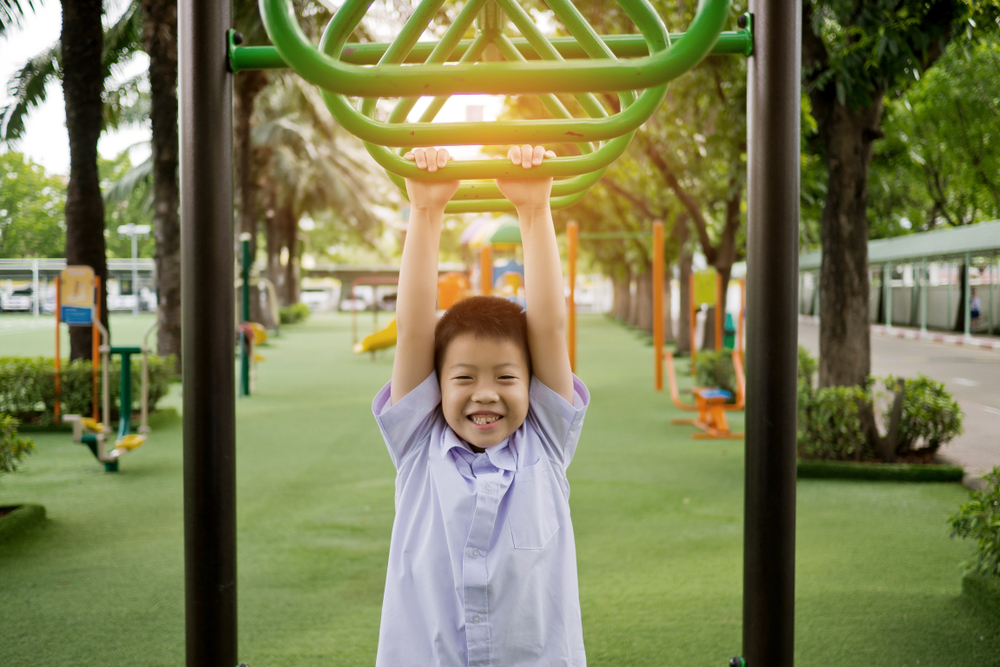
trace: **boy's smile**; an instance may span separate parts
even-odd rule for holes
[[[526,359],[520,347],[512,341],[477,338],[470,334],[459,335],[448,344],[441,372],[442,410],[447,423],[457,435],[471,445],[481,448],[487,448],[501,443],[523,423],[527,415],[530,378]]]

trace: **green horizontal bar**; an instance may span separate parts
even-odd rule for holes
[[[497,212],[506,213],[516,213],[514,206],[506,199],[499,200],[461,201],[453,201],[446,205],[445,214]],[[587,192],[581,192],[576,194],[560,197],[553,197],[550,201],[550,209],[555,210],[566,208],[582,200]]]
[[[607,239],[611,240],[620,239],[636,239],[651,238],[653,234],[640,232],[636,233],[629,233],[625,232],[619,233],[584,232],[580,232],[577,236],[581,239]]]
[[[230,50],[230,60],[234,72],[249,70],[276,69],[288,69],[288,65],[274,46],[233,46]],[[351,65],[375,65],[389,47],[389,43],[350,43],[345,46],[340,60]],[[752,38],[748,29],[737,31],[727,31],[720,33],[718,40],[710,52],[710,56],[733,55],[748,55],[752,44]],[[617,58],[637,58],[649,55],[646,43],[641,35],[609,35],[601,37]],[[588,57],[580,44],[573,37],[554,37],[549,40],[562,57],[568,59],[580,59]],[[418,42],[404,61],[405,64],[423,64],[434,47],[434,42]],[[533,61],[541,59],[524,38],[510,38],[512,42],[527,60]],[[472,44],[472,39],[460,41],[446,62],[457,62]],[[671,42],[682,39],[686,33],[670,33]]]
[[[633,91],[619,93],[622,112],[609,117],[582,119],[572,118],[557,99],[548,100],[559,108],[549,108],[557,118],[547,119],[503,121],[488,123],[397,123],[400,113],[412,107],[411,98],[401,99],[386,123],[370,117],[375,111],[374,100],[366,98],[360,113],[345,96],[322,91],[325,102],[338,123],[350,132],[366,141],[383,146],[406,147],[441,145],[505,145],[529,143],[533,145],[570,142],[581,144],[584,153],[590,153],[588,143],[614,139],[635,130],[653,114],[665,97],[666,85],[643,91],[637,103]],[[336,58],[343,35],[350,34],[354,26],[347,20],[335,19],[324,32],[320,42],[320,51]],[[654,43],[666,43],[667,36],[661,25],[648,29]],[[451,47],[442,48],[439,42],[428,57],[432,63],[446,57]],[[383,63],[405,58],[405,50],[393,49],[383,58]],[[562,175],[571,175],[593,170],[566,167]],[[473,51],[467,51],[463,58],[476,56],[478,48],[474,43]],[[462,12],[475,9],[475,4],[469,2]],[[505,39],[499,45],[503,51],[510,42]],[[522,57],[516,52],[509,54],[509,59]],[[386,154],[381,163],[393,160]],[[592,109],[591,113],[603,113],[603,109]],[[544,104],[550,96],[543,95],[541,99]],[[401,162],[395,170],[404,168]]]
[[[329,91],[351,96],[370,97],[406,97],[422,95],[576,93],[643,89],[659,86],[687,71],[711,52],[729,16],[730,0],[705,0],[685,35],[665,50],[644,57],[622,61],[580,59],[556,62],[548,61],[517,63],[483,63],[461,68],[445,64],[416,67],[391,66],[357,67],[320,53],[303,32],[298,23],[290,0],[260,0],[262,20],[272,41],[283,59],[308,81]],[[627,10],[660,20],[645,0],[622,0]],[[355,14],[366,9],[368,5],[348,0],[337,14]],[[416,16],[428,2],[419,4]]]

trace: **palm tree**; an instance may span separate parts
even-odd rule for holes
[[[66,228],[66,258],[68,263],[91,265],[102,284],[99,296],[103,324],[108,327],[106,290],[107,270],[104,239],[105,221],[97,165],[97,142],[108,121],[103,101],[104,83],[112,69],[138,48],[139,35],[137,13],[131,5],[105,35],[101,20],[103,12],[101,0],[63,0],[62,33],[59,42],[32,58],[15,76],[10,85],[14,95],[13,101],[0,111],[0,137],[9,144],[16,142],[23,132],[25,115],[45,98],[45,85],[54,78],[62,78],[66,110],[66,122],[70,146],[70,174],[65,208]],[[24,7],[34,8],[33,0],[1,0],[0,17],[4,29],[16,24],[24,14]],[[89,358],[91,351],[91,329],[78,327],[71,330],[71,358]]]
[[[157,351],[160,356],[176,354],[176,371],[181,369],[181,288],[178,163],[179,155],[177,83],[177,0],[141,0],[143,47],[150,59],[149,74],[151,103],[152,147],[153,213],[156,254],[155,258],[158,288],[157,329]]]
[[[104,35],[103,64],[105,74],[110,73],[114,65],[125,61],[141,49],[150,56],[149,95],[140,93],[140,82],[148,76],[144,73],[104,91],[103,129],[152,120],[152,157],[148,163],[140,165],[116,186],[117,193],[105,193],[105,200],[127,195],[128,184],[151,177],[155,236],[157,240],[156,269],[158,284],[158,321],[157,352],[161,355],[177,354],[178,370],[180,362],[180,233],[178,209],[179,200],[177,176],[178,144],[176,84],[177,78],[177,17],[176,0],[133,0],[120,18]],[[0,137],[8,142],[15,142],[23,133],[25,116],[45,98],[46,83],[62,76],[61,41],[27,61],[8,86],[15,92],[14,101],[0,112]],[[11,16],[18,20],[18,0],[0,0],[0,18]],[[5,15],[3,3],[14,3]],[[35,0],[24,0],[29,7]]]
[[[336,124],[315,88],[294,75],[279,76],[263,91],[256,104],[252,141],[260,163],[266,213],[268,276],[279,289],[279,297],[284,305],[297,302],[299,295],[299,263],[302,248],[298,241],[300,219],[306,215],[344,227],[358,241],[372,246],[382,228],[380,219],[372,212],[372,203],[392,201],[395,191],[381,171],[376,169],[359,140]],[[287,262],[281,271],[280,258],[287,251]]]
[[[0,37],[3,37],[10,28],[20,27],[27,10],[33,12],[35,9],[35,0],[0,0]]]

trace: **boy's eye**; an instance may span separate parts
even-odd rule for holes
[[[471,376],[464,375],[462,376],[457,376],[452,379],[454,380],[472,380]]]
[[[516,376],[510,375],[504,375],[499,377],[500,380],[517,380]]]

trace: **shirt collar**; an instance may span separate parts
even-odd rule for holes
[[[485,453],[492,464],[497,468],[511,472],[516,471],[516,457],[510,446],[513,434],[503,442],[495,446],[486,448]],[[461,450],[475,456],[467,444],[449,427],[440,441],[438,455],[443,459],[453,449]]]

